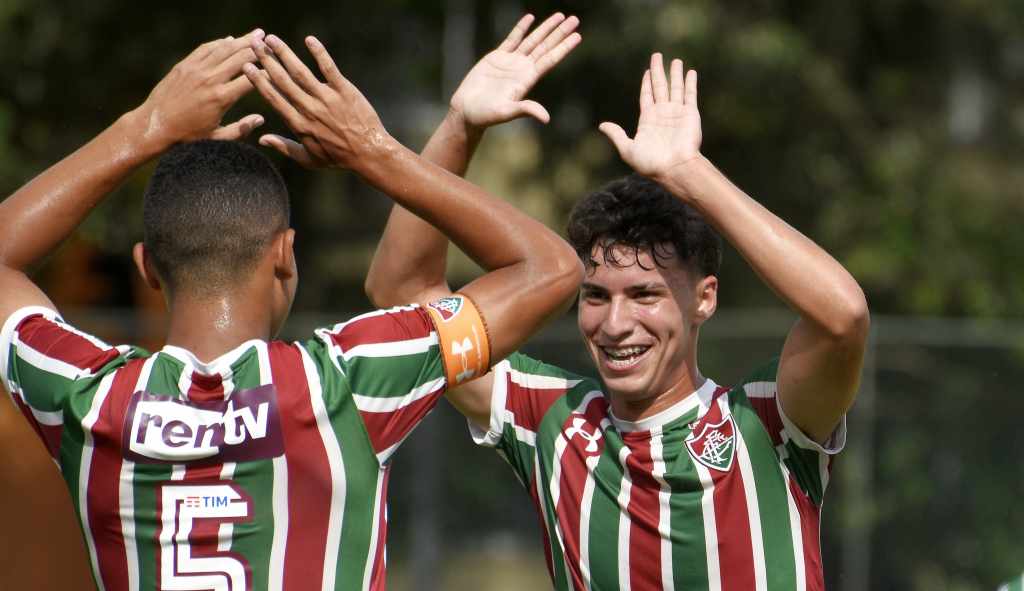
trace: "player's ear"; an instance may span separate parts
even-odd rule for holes
[[[294,249],[295,231],[291,227],[276,235],[270,247],[272,251],[274,259],[274,271],[277,278],[282,280],[286,280],[290,279],[297,274],[297,269],[295,259]]]
[[[698,326],[709,319],[714,313],[717,308],[717,298],[718,280],[716,276],[712,275],[708,275],[701,279],[697,282],[695,291],[696,303],[695,322]]]
[[[162,288],[159,278],[146,251],[143,243],[139,242],[134,245],[133,250],[133,260],[140,275],[146,284],[151,288],[157,290],[161,290]]]

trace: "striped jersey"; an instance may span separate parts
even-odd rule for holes
[[[1000,586],[997,591],[1024,591],[1024,574]]]
[[[562,590],[797,590],[824,589],[819,539],[819,520],[822,497],[829,478],[831,458],[845,443],[845,417],[825,447],[808,438],[782,413],[776,396],[774,363],[732,390],[707,380],[698,391],[658,414],[636,422],[615,418],[599,383],[517,353],[495,366],[490,427],[485,431],[469,425],[476,443],[496,447],[529,492],[541,520],[546,556],[555,588]]]
[[[67,483],[83,529],[97,586],[106,591],[147,589],[235,591],[384,588],[385,503],[391,454],[434,405],[447,386],[435,328],[425,309],[413,306],[369,313],[317,332],[305,343],[250,341],[206,364],[184,349],[168,346],[154,354],[129,346],[112,347],[66,324],[51,309],[27,307],[9,318],[0,335],[0,369],[14,402],[43,439]]]

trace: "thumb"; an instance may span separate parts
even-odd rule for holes
[[[518,101],[517,106],[519,110],[519,114],[524,114],[532,117],[545,124],[550,121],[550,116],[547,110],[538,102],[529,100]]]
[[[624,130],[617,124],[609,122],[604,122],[599,125],[599,130],[604,133],[616,148],[622,157],[632,142]]]
[[[227,140],[239,140],[245,138],[256,128],[260,126],[264,123],[264,119],[262,115],[252,114],[244,117],[235,122],[228,125],[219,127],[210,134],[210,139]]]
[[[276,134],[264,134],[259,139],[260,145],[271,148],[283,155],[295,161],[302,166],[306,168],[315,168],[315,163],[312,157],[306,148],[300,143]]]

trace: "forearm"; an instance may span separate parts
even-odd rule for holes
[[[393,208],[371,264],[365,284],[366,294],[377,307],[385,307],[433,298],[448,289],[445,277],[448,238],[434,227],[397,203]],[[422,158],[458,176],[463,176],[484,131],[469,127],[458,113],[450,110],[421,153]]]
[[[804,321],[811,322],[832,336],[843,336],[861,332],[866,325],[867,309],[863,293],[856,281],[843,266],[820,247],[739,189],[702,155],[676,168],[659,180],[668,189],[695,207],[739,252],[766,284],[799,314]]]
[[[134,111],[122,117],[92,140],[29,182],[0,204],[0,234],[4,237],[0,244],[0,264],[24,272],[50,253],[73,232],[95,206],[137,168],[159,153],[161,148],[157,141],[146,137],[146,122]]]

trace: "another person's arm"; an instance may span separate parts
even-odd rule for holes
[[[246,135],[263,121],[258,115],[250,115],[228,126],[219,125],[224,113],[253,87],[241,72],[242,64],[256,60],[249,43],[262,35],[262,31],[255,31],[244,37],[221,39],[202,45],[174,67],[156,86],[143,104],[120,118],[95,138],[29,182],[0,204],[0,318],[0,323],[18,309],[28,306],[53,307],[52,303],[26,275],[27,271],[58,247],[101,201],[135,170],[175,143],[199,138],[237,139]]]
[[[762,280],[800,316],[785,342],[777,375],[778,395],[786,416],[818,443],[826,441],[853,402],[858,387],[869,325],[869,314],[864,294],[854,278],[828,253],[735,186],[700,153],[702,134],[697,102],[697,73],[691,70],[685,74],[681,60],[673,60],[667,78],[660,53],[654,54],[642,80],[638,129],[633,140],[615,123],[602,123],[601,128],[617,148],[623,159],[639,173],[658,181],[674,194],[696,208],[743,256]]]
[[[388,134],[370,104],[339,71],[324,47],[313,37],[306,38],[307,45],[327,82],[321,82],[281,40],[271,35],[254,47],[265,70],[247,66],[245,71],[259,91],[282,116],[302,142],[291,146],[293,155],[311,165],[349,168],[410,211],[433,224],[489,272],[460,290],[473,301],[486,321],[491,360],[498,361],[519,346],[574,293],[582,277],[582,269],[572,249],[545,226],[470,183],[409,151]]]

